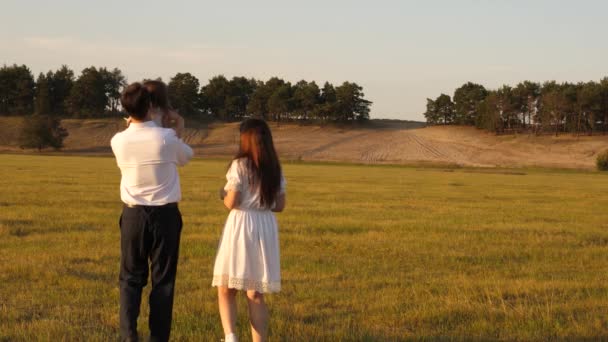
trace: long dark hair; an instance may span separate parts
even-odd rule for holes
[[[168,127],[169,121],[168,123],[169,118],[168,114],[171,109],[168,93],[167,87],[165,83],[161,81],[157,80],[146,80],[143,84],[150,94],[150,103],[153,108],[160,108],[163,114],[163,126]]]
[[[274,145],[270,129],[265,121],[258,119],[247,119],[240,124],[240,146],[239,151],[234,159],[247,158],[247,166],[250,170],[249,175],[249,180],[250,186],[255,185],[259,187],[260,193],[260,205],[263,207],[270,207],[275,201],[280,190],[281,174],[281,166]]]

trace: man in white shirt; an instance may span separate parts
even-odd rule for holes
[[[130,127],[112,137],[111,146],[122,175],[120,186],[121,200],[125,203],[120,220],[121,236],[120,299],[120,329],[123,340],[130,341],[138,341],[137,320],[140,309],[142,289],[147,283],[148,274],[150,268],[152,287],[149,300],[150,312],[149,317],[150,341],[167,341],[170,335],[175,277],[177,267],[182,219],[177,204],[181,198],[180,182],[177,167],[185,165],[193,155],[192,149],[178,138],[174,130],[157,126],[150,118],[150,94],[139,82],[128,86],[121,96],[121,104],[130,116]]]

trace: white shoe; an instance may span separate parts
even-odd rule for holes
[[[238,340],[237,336],[233,333],[230,334],[225,336],[224,341],[225,342],[238,342]]]

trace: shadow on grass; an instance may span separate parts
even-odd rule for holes
[[[97,281],[109,282],[114,278],[114,274],[107,274],[97,273],[86,270],[81,269],[74,267],[67,267],[64,274],[71,276],[84,280]]]
[[[30,227],[32,226],[34,222],[33,220],[16,219],[8,219],[4,220],[0,220],[0,233],[8,233],[8,235],[18,237],[23,237],[29,235],[32,231]]]
[[[34,234],[38,234],[42,235],[47,234],[71,232],[83,232],[100,230],[100,228],[91,224],[81,223],[66,227],[59,227],[37,228],[32,227],[35,221],[31,220],[10,219],[8,220],[0,220],[0,235],[4,232],[8,233],[8,235],[18,237],[25,237]]]

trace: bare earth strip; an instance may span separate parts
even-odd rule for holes
[[[338,161],[362,163],[425,163],[488,167],[513,167],[528,166],[574,168],[593,168],[597,154],[608,147],[608,136],[604,135],[578,137],[571,135],[552,136],[518,135],[499,136],[470,127],[447,126],[425,127],[419,123],[378,121],[366,126],[350,127],[286,124],[271,124],[277,148],[284,159],[315,161]],[[71,135],[66,139],[64,153],[101,154],[111,153],[108,142],[116,132],[124,128],[122,119],[101,119],[81,120],[69,119],[62,122]],[[198,156],[224,157],[232,155],[237,150],[238,124],[217,123],[186,129],[184,140],[194,148]],[[21,118],[0,118],[0,151],[19,152],[17,140]]]

